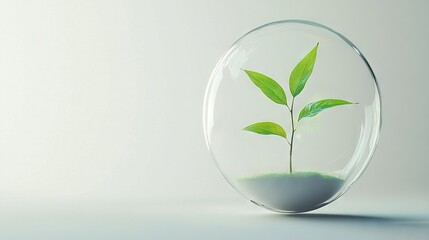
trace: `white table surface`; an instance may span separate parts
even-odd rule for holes
[[[7,204],[3,207],[0,217],[0,239],[247,239],[408,239],[428,239],[429,233],[429,208],[426,200],[417,198],[412,201],[363,199],[352,200],[347,198],[338,200],[332,204],[308,214],[288,215],[269,212],[241,199],[230,201],[204,201],[198,200],[174,201],[163,201],[116,203],[95,202],[82,204],[75,202],[48,204]]]

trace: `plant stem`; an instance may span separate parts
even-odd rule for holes
[[[292,163],[292,155],[293,151],[294,135],[295,131],[294,118],[293,114],[294,102],[295,97],[293,97],[292,102],[290,109],[289,108],[291,118],[292,132],[290,144],[290,150],[289,154],[290,158],[289,165],[289,170],[291,174],[293,172]]]

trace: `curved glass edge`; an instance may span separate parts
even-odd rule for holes
[[[206,88],[203,106],[203,127],[206,144],[209,151],[211,157],[218,171],[234,190],[238,192],[244,199],[249,200],[246,195],[241,192],[235,185],[231,179],[225,174],[223,172],[221,167],[216,160],[210,146],[210,130],[213,125],[213,113],[209,111],[211,110],[210,106],[213,106],[214,98],[214,96],[217,91],[220,82],[216,83],[215,77],[218,72],[222,70],[222,66],[229,56],[234,50],[234,47],[237,41],[223,54],[223,57],[219,60],[210,77],[209,83]]]
[[[295,214],[308,212],[316,210],[320,208],[329,204],[337,199],[337,198],[334,199],[330,201],[327,201],[318,205],[314,206],[314,207],[307,210],[300,211],[284,210],[273,208],[266,206],[257,202],[253,200],[249,199],[250,202],[260,207],[274,212],[286,214]]]

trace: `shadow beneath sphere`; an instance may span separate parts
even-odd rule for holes
[[[429,229],[429,218],[424,218],[408,216],[383,216],[359,215],[337,214],[324,214],[308,213],[306,214],[300,214],[278,215],[278,216],[292,220],[297,220],[317,222],[324,223],[333,223],[347,225],[365,225],[389,227],[409,227],[422,228]]]

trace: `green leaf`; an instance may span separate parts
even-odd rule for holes
[[[279,104],[287,105],[287,101],[285,93],[283,89],[276,81],[269,77],[263,74],[256,72],[248,70],[244,70],[245,72],[253,83],[269,98],[273,101]]]
[[[352,103],[344,100],[336,99],[325,99],[315,102],[313,102],[305,106],[301,111],[299,115],[298,121],[306,117],[312,117],[316,115],[325,109],[330,108],[337,106],[349,104],[354,104]]]
[[[286,139],[286,133],[285,131],[279,124],[271,122],[259,122],[250,125],[242,129],[244,130],[260,134],[265,135],[277,135],[282,137]]]
[[[308,79],[312,73],[315,62],[319,43],[317,43],[315,47],[298,63],[292,71],[290,75],[289,82],[289,86],[291,94],[295,97],[296,96],[303,90]]]

